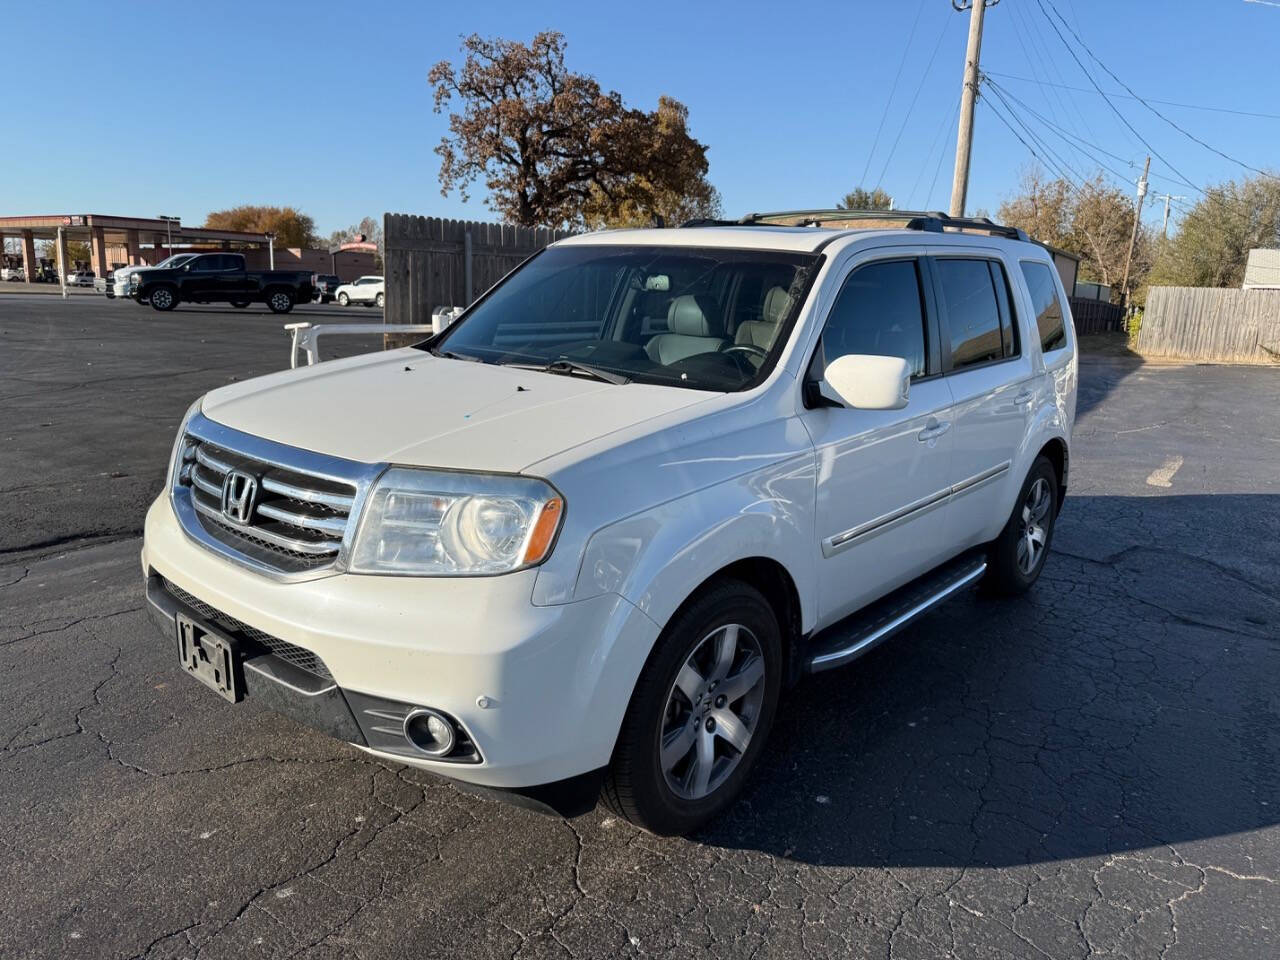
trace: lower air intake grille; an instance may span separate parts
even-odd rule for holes
[[[270,653],[300,669],[326,680],[333,680],[332,675],[328,667],[318,655],[302,647],[295,645],[250,626],[218,610],[169,581],[161,579],[165,589],[174,597],[195,611],[211,625],[235,636],[246,648],[245,652],[251,656],[257,653]]]

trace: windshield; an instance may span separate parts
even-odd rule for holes
[[[776,361],[820,257],[811,254],[715,248],[604,245],[549,248],[511,275],[430,346],[434,353],[493,363],[535,366],[570,375],[608,374],[612,382],[627,380],[717,391],[736,391],[760,381]]]
[[[176,254],[169,257],[157,264],[157,268],[172,268],[180,265],[188,260],[194,258],[197,254],[184,253],[186,254]]]

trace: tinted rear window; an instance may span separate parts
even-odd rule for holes
[[[947,331],[949,336],[953,369],[1002,359],[1004,355],[1000,312],[990,269],[986,260],[938,259],[936,265]]]
[[[1021,268],[1031,295],[1042,351],[1047,352],[1065,347],[1067,343],[1063,312],[1052,268],[1046,264],[1023,261]]]

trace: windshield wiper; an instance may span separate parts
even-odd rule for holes
[[[625,375],[566,358],[562,358],[543,364],[512,363],[504,365],[522,369],[536,370],[549,373],[565,375],[583,374],[599,381],[619,385],[630,383],[630,378]]]
[[[443,351],[438,351],[432,350],[433,355],[443,358],[460,360],[461,361],[484,363],[483,359],[477,356],[447,350]]]

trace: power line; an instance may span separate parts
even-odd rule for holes
[[[927,0],[921,0],[898,68],[880,121],[860,180],[859,185],[865,182],[882,131],[896,91],[897,86],[907,59],[920,19],[925,7]]]
[[[894,155],[925,83],[934,65],[939,48],[949,25],[950,20],[944,19],[942,29],[939,33],[929,59],[928,65],[921,75],[919,82],[910,103],[905,111],[903,119],[879,177],[876,182],[878,187],[882,182]]]
[[[938,129],[928,151],[923,158],[917,175],[907,196],[907,204],[909,208],[915,209],[914,204],[916,193],[935,151],[944,140],[946,132],[954,126],[959,108],[958,103],[950,118],[944,116],[942,125]],[[928,206],[928,197],[926,196],[924,205]],[[945,154],[945,146],[942,153]]]
[[[1238,115],[1256,118],[1280,120],[1280,114],[1247,111],[1229,108],[1192,104],[1114,92],[1108,92],[1102,95],[1122,99],[1139,100],[1164,105],[1204,111]],[[1051,88],[1055,87],[1073,91],[1092,94],[1099,92],[1086,88],[1056,83],[995,71],[986,71],[989,75]]]
[[[1119,172],[1083,147],[1087,146],[1130,167],[1136,167],[1135,163],[1129,159],[1113,153],[1089,141],[1076,137],[1041,114],[1024,101],[1017,97],[989,76],[984,79],[991,90],[1018,104],[1058,137],[1101,168],[1111,173],[1127,185],[1130,181],[1129,173]],[[1006,108],[1013,112],[1012,107],[1006,102]]]
[[[1214,153],[1247,169],[1266,177],[1280,181],[1280,177],[1276,176],[1236,158],[1213,146],[1188,131],[1156,109],[1146,100],[1134,93],[1131,88],[1102,62],[1066,22],[1055,8],[1053,12],[1085,51],[1112,79],[1123,87],[1145,107],[1180,133]],[[1039,1],[1043,10],[1043,2]]]
[[[1063,45],[1093,86],[1120,120],[1141,142],[1155,156],[1170,170],[1174,172],[1185,184],[1202,193],[1205,192],[1185,176],[1144,138],[1110,99],[1097,83],[1093,76],[1086,68],[1055,23],[1050,17],[1043,0],[1036,0],[1038,6]]]

